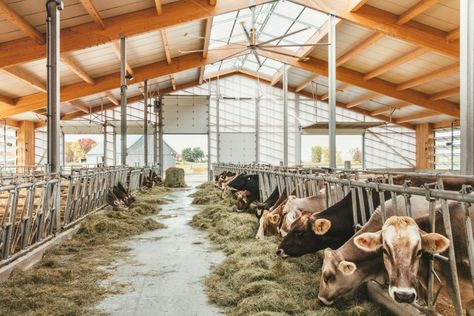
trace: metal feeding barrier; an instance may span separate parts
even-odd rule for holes
[[[450,244],[454,245],[453,233],[448,202],[455,201],[463,208],[464,217],[462,220],[466,234],[467,252],[469,263],[470,282],[474,291],[474,245],[473,232],[469,210],[471,205],[474,201],[473,189],[470,185],[462,184],[460,191],[452,191],[444,190],[443,181],[446,177],[453,178],[462,183],[465,180],[470,183],[474,181],[473,177],[411,172],[394,172],[326,169],[277,167],[266,165],[249,165],[213,164],[213,172],[217,175],[224,171],[259,175],[259,181],[260,197],[263,202],[277,186],[282,193],[284,189],[288,195],[295,191],[297,197],[307,197],[320,194],[322,188],[326,189],[326,207],[331,206],[349,192],[356,198],[352,198],[353,208],[354,226],[355,232],[369,220],[366,215],[366,210],[371,216],[375,210],[371,197],[375,194],[379,195],[382,220],[386,220],[385,200],[393,199],[395,215],[405,215],[413,217],[410,200],[411,196],[424,196],[429,202],[429,220],[431,232],[435,231],[436,221],[436,208],[441,210],[446,237],[450,240]],[[430,314],[434,313],[434,306],[437,300],[442,284],[434,268],[436,260],[443,268],[449,294],[457,316],[463,314],[457,263],[454,247],[450,246],[448,250],[447,256],[439,255],[429,256],[429,276],[426,290],[428,294],[426,305],[421,306],[416,303],[412,304],[421,311]],[[419,187],[411,186],[411,180],[404,180],[402,184],[394,184],[394,179],[398,176],[404,176],[415,181],[424,177],[434,177],[435,181],[425,183]],[[396,197],[402,195],[407,214],[398,214],[397,201]],[[364,205],[364,191],[367,196],[368,205]],[[436,290],[435,282],[439,283]]]
[[[143,175],[149,175],[154,168],[102,167],[95,168],[70,168],[63,170],[60,175],[44,173],[40,175],[30,174],[12,174],[7,181],[7,186],[0,178],[0,267],[10,263],[33,249],[54,238],[57,234],[74,226],[88,215],[106,205],[107,192],[121,181],[130,194],[141,188]]]

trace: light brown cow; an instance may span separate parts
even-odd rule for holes
[[[417,292],[415,288],[417,284],[417,278],[421,256],[423,251],[431,254],[437,254],[445,251],[450,245],[449,239],[437,233],[426,233],[421,231],[413,218],[405,216],[391,216],[384,224],[381,230],[374,232],[369,232],[358,235],[354,240],[354,244],[363,251],[372,252],[382,249],[384,266],[388,274],[389,284],[389,295],[396,301],[402,303],[412,303],[416,300]]]
[[[285,199],[281,204],[271,211],[264,210],[262,215],[259,220],[259,227],[256,235],[256,239],[262,239],[266,236],[275,235],[279,233],[279,229],[281,222],[283,218],[283,209],[286,203],[287,199]]]

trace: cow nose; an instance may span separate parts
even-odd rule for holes
[[[395,291],[394,294],[395,300],[400,303],[413,303],[416,297],[416,295],[414,292],[402,291]]]
[[[277,248],[276,255],[282,258],[284,258],[288,257],[285,253],[283,249],[279,248],[278,250]]]

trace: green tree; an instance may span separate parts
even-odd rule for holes
[[[184,148],[182,151],[182,159],[185,161],[190,162],[194,162],[194,158],[193,151],[189,146],[188,148]]]
[[[322,150],[322,162],[325,163],[329,163],[329,148],[327,147],[323,147]]]
[[[192,149],[193,156],[194,160],[194,162],[201,161],[204,156],[204,153],[202,149],[198,147],[196,147]]]
[[[318,145],[313,147],[312,146],[311,153],[311,161],[315,163],[321,163],[322,157],[322,147]]]
[[[342,164],[343,162],[342,155],[340,151],[336,151],[336,164]]]
[[[83,150],[86,155],[92,148],[94,148],[97,144],[97,142],[95,140],[88,138],[81,138],[83,139],[79,139],[78,142],[80,146]]]
[[[358,147],[351,150],[352,158],[352,162],[357,163],[361,163],[362,161],[362,155],[361,151]]]

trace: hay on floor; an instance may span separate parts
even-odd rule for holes
[[[327,307],[318,301],[317,297],[322,260],[315,255],[307,255],[300,258],[289,258],[285,261],[274,254],[280,238],[274,237],[256,241],[255,236],[258,224],[255,216],[250,214],[232,212],[232,207],[221,201],[216,203],[203,206],[200,212],[194,216],[191,225],[207,232],[211,240],[226,253],[227,258],[212,271],[205,281],[206,290],[210,301],[223,308],[227,315],[385,315],[385,311],[377,305],[368,301],[365,289],[357,291],[356,296],[339,300],[334,306]],[[206,192],[212,192],[208,185],[204,185],[195,195],[205,196]],[[214,202],[214,198],[208,200]]]
[[[35,267],[27,271],[17,271],[12,274],[9,279],[0,284],[0,315],[98,315],[102,313],[93,307],[107,295],[121,292],[126,284],[116,284],[106,285],[105,280],[110,276],[115,261],[127,255],[128,249],[117,244],[134,236],[150,231],[166,227],[148,216],[159,213],[159,204],[163,203],[165,190],[161,189],[153,189],[154,196],[147,193],[141,193],[136,196],[137,200],[130,209],[118,212],[109,210],[93,214],[84,220],[77,234],[70,240],[47,251],[42,261]]]
[[[164,185],[167,187],[177,188],[180,187],[184,187],[186,186],[185,181],[185,174],[184,169],[175,167],[169,167],[165,172],[165,178]]]

